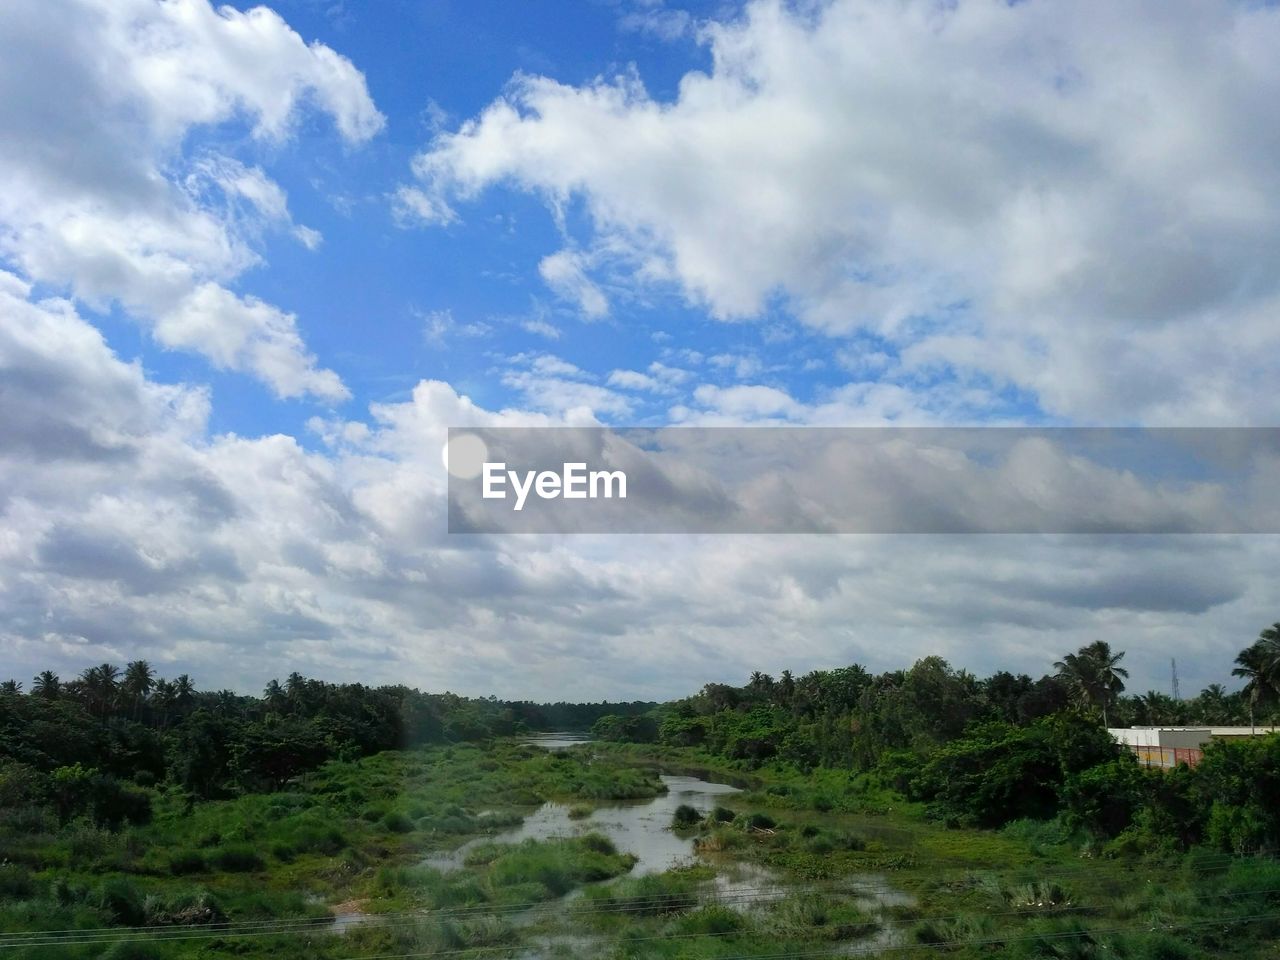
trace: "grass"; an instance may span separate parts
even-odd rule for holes
[[[21,947],[5,955],[26,958],[319,958],[486,949],[495,957],[520,954],[670,960],[812,952],[869,940],[964,958],[991,955],[993,948],[963,942],[1005,940],[998,952],[1008,958],[1112,956],[1137,960],[1273,956],[1280,921],[1246,919],[1280,913],[1280,864],[1260,859],[1229,862],[1208,851],[1162,859],[1081,859],[1081,843],[1056,822],[1019,821],[999,831],[947,830],[873,783],[841,772],[762,768],[706,817],[683,814],[676,825],[705,854],[697,866],[633,877],[634,857],[598,834],[514,844],[483,842],[547,800],[565,804],[579,829],[599,804],[657,796],[663,789],[652,764],[702,772],[713,781],[742,775],[694,752],[600,745],[555,754],[507,741],[485,747],[456,746],[330,763],[285,792],[191,805],[173,791],[153,787],[154,822],[113,833],[75,822],[62,829],[37,818],[0,834],[0,932],[79,929],[125,924],[153,928],[329,916],[329,905],[351,900],[372,917],[421,910],[437,911],[407,922],[356,925],[343,935],[233,937],[227,930],[208,940]],[[457,870],[442,871],[421,865],[425,857],[480,837]],[[739,887],[716,884],[744,870]]]

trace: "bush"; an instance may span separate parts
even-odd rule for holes
[[[776,821],[769,815],[761,812],[753,812],[746,818],[746,824],[749,829],[762,830],[773,830],[777,825]]]
[[[222,923],[227,919],[225,912],[216,898],[208,890],[193,890],[165,896],[149,895],[142,905],[146,926],[181,926]]]
[[[213,852],[209,859],[209,863],[216,869],[226,872],[250,872],[262,869],[264,864],[261,858],[253,848],[243,845],[236,845],[223,847]]]
[[[109,915],[113,923],[120,925],[133,926],[141,925],[145,918],[141,897],[133,883],[122,878],[114,878],[106,881],[93,891],[89,904]]]
[[[618,851],[613,841],[606,836],[594,833],[586,835],[581,838],[581,842],[586,849],[593,852],[608,855],[616,855]]]
[[[674,811],[671,824],[674,829],[689,829],[702,821],[702,814],[691,805],[681,804]]]
[[[718,823],[726,823],[733,822],[736,818],[736,813],[731,809],[721,806],[716,806],[711,815],[713,820]]]
[[[272,856],[282,863],[291,863],[296,856],[297,851],[290,843],[279,841],[272,844],[270,850]]]
[[[392,811],[384,815],[381,822],[384,828],[391,832],[403,834],[410,832],[414,829],[414,823],[407,814],[399,811]]]
[[[1065,809],[1063,820],[1068,829],[1085,831],[1092,838],[1107,839],[1116,837],[1129,826],[1142,803],[1146,790],[1147,776],[1130,755],[1108,763],[1097,765],[1068,777],[1062,787],[1062,798]]]
[[[111,945],[101,956],[103,960],[157,960],[159,955],[153,947],[148,945],[134,942],[122,942]]]
[[[33,896],[35,886],[29,870],[16,864],[6,863],[0,865],[0,898],[17,899],[25,899]]]
[[[192,850],[180,850],[171,855],[169,862],[169,870],[173,875],[178,876],[204,872],[208,868],[204,858],[199,852]]]

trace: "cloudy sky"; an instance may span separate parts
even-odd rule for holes
[[[145,656],[161,671],[247,692],[295,669],[320,677],[535,698],[668,697],[750,673],[862,663],[886,670],[933,652],[978,672],[1004,667],[1040,674],[1063,652],[1100,637],[1127,651],[1135,689],[1168,688],[1168,658],[1177,656],[1185,690],[1229,680],[1231,658],[1280,613],[1275,588],[1274,536],[462,537],[446,533],[441,446],[448,426],[788,424],[815,425],[950,424],[1272,426],[1280,419],[1280,57],[1280,8],[1258,2],[910,0],[664,5],[661,0],[565,0],[553,3],[279,0],[270,8],[180,0],[7,0],[0,20],[0,673],[17,677]]]

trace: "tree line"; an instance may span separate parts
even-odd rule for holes
[[[171,785],[186,792],[191,801],[279,789],[331,759],[348,760],[382,751],[428,744],[484,740],[531,731],[588,728],[605,714],[628,716],[653,710],[655,703],[538,703],[427,693],[402,685],[333,684],[292,672],[284,681],[270,680],[259,697],[241,695],[229,690],[202,691],[188,674],[165,680],[143,659],[121,667],[108,663],[89,667],[67,681],[48,669],[36,675],[28,692],[14,679],[0,685],[0,809],[38,808],[55,811],[62,823],[83,815],[106,827],[149,817],[148,789]]]
[[[924,804],[931,817],[959,825],[994,827],[1016,820],[1055,821],[1107,843],[1186,847],[1203,841],[1230,850],[1280,849],[1280,735],[1210,743],[1199,766],[1163,772],[1147,770],[1107,732],[1107,725],[1242,725],[1275,721],[1280,700],[1280,622],[1269,627],[1236,658],[1233,674],[1246,682],[1233,693],[1214,683],[1188,701],[1155,692],[1125,697],[1124,653],[1099,640],[1064,656],[1041,678],[1001,671],[982,679],[933,655],[908,668],[875,675],[858,665],[794,676],[786,670],[777,678],[756,671],[743,686],[708,684],[692,696],[666,704],[645,715],[603,717],[593,729],[600,738],[692,748],[741,766],[782,765],[806,772],[818,768],[846,769],[863,790],[882,787]]]

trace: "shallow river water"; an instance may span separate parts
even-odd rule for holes
[[[423,865],[448,873],[463,868],[469,852],[481,844],[516,844],[530,839],[542,840],[596,833],[609,837],[618,849],[638,858],[629,876],[659,873],[697,860],[693,838],[675,833],[670,828],[675,809],[684,803],[707,815],[728,796],[742,792],[738,787],[686,775],[660,774],[668,792],[655,798],[616,802],[594,808],[586,817],[571,818],[569,805],[547,802],[528,815],[519,826],[466,842],[451,851],[435,853],[421,861]],[[703,895],[738,909],[749,910],[786,897],[790,886],[765,866],[716,858],[716,876]],[[913,898],[891,886],[885,877],[874,873],[846,876],[841,886],[875,915],[894,905],[913,903]],[[595,939],[591,935],[565,934],[539,938],[523,956],[527,958],[546,957],[558,946],[589,955]],[[832,948],[832,953],[865,954],[896,946],[898,935],[893,927],[885,927],[869,939]],[[531,736],[525,741],[553,751],[591,741],[587,734],[549,733]],[[341,930],[367,919],[358,914],[339,913],[334,929]],[[568,895],[572,900],[580,890]]]
[[[568,806],[556,803],[545,803],[525,819],[520,826],[489,836],[475,839],[450,852],[432,855],[423,861],[424,865],[446,872],[462,867],[469,851],[479,845],[489,843],[518,843],[528,839],[564,838],[589,833],[608,835],[620,851],[631,853],[639,858],[631,873],[637,875],[662,872],[694,857],[693,838],[677,835],[669,829],[675,809],[682,804],[693,806],[704,814],[710,812],[723,796],[740,792],[737,787],[686,776],[661,775],[661,781],[669,788],[666,794],[650,799],[617,802],[594,809],[588,817],[571,820]]]

